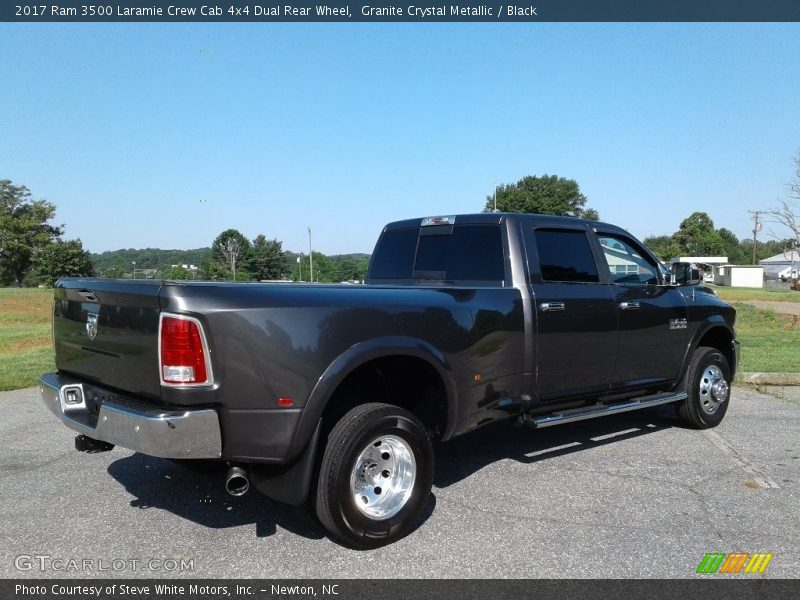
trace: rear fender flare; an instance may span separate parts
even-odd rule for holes
[[[360,366],[374,359],[393,356],[409,356],[421,359],[431,365],[439,375],[445,387],[448,414],[443,439],[449,439],[455,427],[457,412],[457,399],[456,388],[452,370],[444,355],[430,344],[417,338],[401,336],[389,336],[370,340],[353,345],[335,359],[322,374],[312,391],[305,406],[286,460],[290,461],[294,459],[304,450],[316,427],[329,400],[337,388],[347,376]]]

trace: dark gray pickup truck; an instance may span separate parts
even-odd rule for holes
[[[116,280],[79,278],[59,280],[55,290],[53,336],[58,371],[40,378],[44,403],[78,434],[76,448],[92,452],[120,446],[157,457],[224,461],[228,466],[226,485],[231,494],[242,494],[251,486],[279,501],[309,505],[333,537],[355,547],[375,547],[395,540],[413,530],[429,497],[434,471],[433,440],[447,440],[491,422],[507,420],[538,428],[670,403],[683,423],[696,429],[718,425],[726,411],[739,349],[734,332],[735,311],[699,283],[699,274],[688,264],[677,264],[669,274],[642,244],[621,228],[603,223],[549,216],[490,213],[400,221],[386,226],[377,242],[365,286]]]

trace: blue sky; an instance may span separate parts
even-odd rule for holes
[[[528,174],[556,174],[576,179],[601,217],[641,236],[672,232],[689,213],[701,209],[741,237],[751,235],[748,210],[776,205],[793,173],[792,157],[800,150],[800,26],[796,24],[108,24],[4,24],[0,25],[0,174],[58,206],[57,221],[94,252],[127,247],[189,248],[208,245],[221,230],[235,226],[250,238],[260,233],[283,240],[285,249],[307,250],[306,226],[313,228],[315,249],[328,253],[370,252],[383,223],[407,217],[479,211],[496,184],[513,182]]]

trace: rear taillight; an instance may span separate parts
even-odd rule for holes
[[[161,314],[161,319],[159,339],[160,355],[160,368],[161,384],[166,385],[207,385],[212,383],[211,370],[207,345],[201,324],[194,318],[178,315]]]

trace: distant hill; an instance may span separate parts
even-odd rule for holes
[[[213,256],[210,247],[185,250],[149,248],[141,249],[123,249],[91,254],[91,258],[98,274],[116,277],[128,277],[132,273],[134,260],[137,272],[153,271],[149,275],[160,276],[173,265],[193,265],[199,267]],[[321,281],[337,281],[363,278],[371,254],[358,253],[335,255],[324,255],[314,252],[315,281],[319,276]],[[286,251],[284,255],[285,269],[285,276],[291,277],[296,274],[298,253]],[[304,269],[307,278],[308,268],[308,256],[304,254]]]
[[[132,262],[136,261],[136,269],[168,269],[171,265],[180,264],[194,265],[199,266],[202,262],[211,258],[211,248],[202,248],[186,250],[149,248],[141,249],[123,249],[104,252],[99,254],[91,253],[91,259],[97,271],[102,272],[111,267],[116,267],[125,272],[132,271]]]

